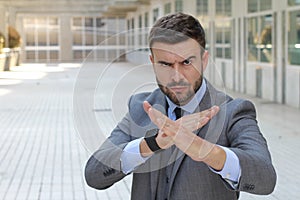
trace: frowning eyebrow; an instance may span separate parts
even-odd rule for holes
[[[168,66],[170,66],[174,65],[174,63],[170,63],[165,61],[158,61],[157,63]],[[192,56],[188,57],[189,58],[182,60],[184,61],[178,62],[182,64],[183,63],[186,61],[188,61],[192,59],[195,59],[197,57],[195,56]]]

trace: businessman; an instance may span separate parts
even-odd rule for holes
[[[152,92],[133,95],[130,99],[128,105],[128,112],[97,151],[91,156],[86,165],[85,176],[88,185],[97,189],[106,189],[129,174],[133,174],[131,200],[177,200],[181,199],[188,200],[231,200],[238,199],[240,191],[261,195],[270,194],[274,189],[276,182],[276,175],[266,141],[257,124],[255,107],[250,101],[242,99],[235,99],[215,89],[203,75],[208,63],[209,54],[205,49],[205,33],[199,21],[192,16],[182,13],[175,13],[160,18],[153,26],[149,35],[150,57],[156,77],[158,88]]]

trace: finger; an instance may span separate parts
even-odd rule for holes
[[[150,103],[148,101],[144,101],[143,103],[143,107],[146,113],[148,113],[149,109],[152,107]]]
[[[214,106],[210,108],[201,112],[190,115],[185,116],[177,120],[176,123],[181,124],[179,125],[183,126],[190,131],[194,131],[202,127],[206,124],[207,124],[209,120],[219,112],[219,108],[218,106]]]
[[[213,106],[213,107],[209,109],[209,111],[205,116],[210,118],[211,119],[213,117],[219,112],[220,108],[217,106]]]
[[[168,117],[156,109],[152,107],[148,110],[148,115],[153,123],[158,126],[159,129],[162,129],[163,128],[165,124],[168,119]]]
[[[209,122],[210,118],[206,117],[202,118],[197,124],[196,129],[193,130],[196,130],[201,128]]]

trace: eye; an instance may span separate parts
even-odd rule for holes
[[[173,65],[171,63],[163,62],[159,62],[159,65],[162,67],[169,67]]]
[[[181,63],[184,65],[190,65],[192,63],[190,59],[186,59],[188,60],[185,60]]]

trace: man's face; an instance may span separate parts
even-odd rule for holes
[[[158,42],[154,42],[152,46],[152,55],[149,57],[153,65],[156,76],[157,81],[160,88],[166,96],[167,95],[176,105],[184,105],[188,103],[193,97],[195,93],[200,87],[202,83],[202,74],[207,64],[208,56],[208,52],[205,51],[201,57],[201,50],[204,51],[196,41],[192,39],[187,40],[179,43],[174,44],[170,44]]]

